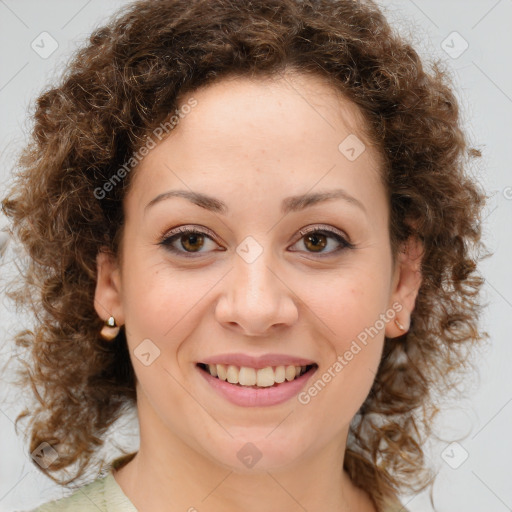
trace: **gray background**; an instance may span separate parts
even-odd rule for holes
[[[440,471],[433,495],[439,511],[496,512],[512,510],[509,462],[512,458],[512,442],[510,438],[512,419],[512,381],[510,367],[512,348],[510,337],[512,310],[512,275],[509,270],[512,242],[507,228],[512,220],[512,177],[510,170],[512,99],[512,76],[510,52],[512,48],[512,0],[395,0],[380,2],[392,23],[404,34],[411,36],[418,51],[425,57],[440,57],[453,75],[465,122],[472,142],[484,152],[482,162],[472,170],[491,195],[485,214],[485,241],[494,255],[481,265],[486,280],[484,298],[489,304],[481,323],[490,335],[490,344],[474,356],[480,375],[470,375],[465,384],[467,398],[446,403],[438,424],[439,439],[434,439],[426,446],[429,463]],[[30,127],[27,117],[28,110],[44,85],[58,75],[70,54],[86,39],[89,33],[119,7],[128,3],[118,0],[0,0],[0,192],[2,196],[9,179],[14,159]],[[18,390],[8,384],[10,374],[2,368],[0,396],[0,511],[24,510],[67,493],[39,472],[31,462],[23,432],[16,436],[12,422],[22,408],[27,391]],[[10,338],[15,329],[31,326],[22,313],[15,313],[2,294],[0,305],[0,366],[14,350]],[[134,415],[115,426],[116,435],[111,435],[105,449],[110,454],[117,454],[112,441],[127,449],[137,448],[137,426]],[[33,41],[39,41],[46,30],[57,43],[59,48],[45,59],[30,46]],[[413,512],[431,511],[427,493],[402,497],[402,502]],[[10,246],[4,257],[11,260]],[[50,40],[46,39],[45,49],[50,49]],[[0,216],[0,228],[7,220]],[[5,273],[14,266],[0,268]]]

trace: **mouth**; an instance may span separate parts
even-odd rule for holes
[[[197,363],[197,367],[212,377],[241,388],[261,389],[278,387],[287,382],[291,382],[307,374],[314,372],[318,366],[316,363],[301,366],[293,365],[288,365],[268,366],[261,368],[257,368],[246,366],[239,366],[228,364],[215,364]]]

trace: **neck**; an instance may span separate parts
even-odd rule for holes
[[[334,511],[339,512],[376,512],[373,503],[366,493],[354,485],[342,467],[348,432],[348,426],[324,443],[319,441],[286,465],[279,462],[287,458],[277,452],[281,442],[273,442],[269,435],[259,441],[254,441],[263,451],[260,461],[246,469],[237,458],[238,451],[247,444],[245,440],[237,443],[233,434],[221,429],[220,437],[215,441],[215,448],[220,451],[218,457],[209,452],[208,444],[199,447],[186,431],[175,432],[165,425],[145,399],[138,402],[140,429],[140,449],[133,459],[114,473],[114,477],[128,498],[140,512],[160,510],[186,512],[233,512],[241,510],[248,512],[259,512],[263,510],[292,510],[314,512]],[[233,464],[218,462],[220,456],[226,460],[233,459]],[[242,440],[243,430],[236,437]],[[291,446],[301,446],[300,440]]]
[[[375,507],[367,494],[355,486],[342,468],[348,428],[336,439],[311,452],[307,452],[286,467],[270,468],[258,463],[245,471],[222,465],[207,455],[183,442],[183,436],[175,435],[159,421],[150,421],[147,414],[142,414],[146,421],[140,423],[140,449],[133,459],[114,473],[114,477],[125,494],[140,512],[159,510],[198,512],[232,512],[242,510],[249,512],[259,512],[263,510],[290,510],[318,512],[327,510],[341,512],[375,512]]]

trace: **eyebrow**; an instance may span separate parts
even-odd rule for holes
[[[360,208],[367,215],[366,209],[362,203],[343,189],[335,189],[311,193],[307,193],[300,195],[287,197],[282,201],[281,210],[283,214],[300,211],[319,203],[335,199],[341,199]],[[144,209],[144,215],[150,207],[164,200],[176,197],[181,197],[186,199],[200,207],[213,212],[225,215],[229,212],[229,208],[223,201],[208,195],[198,192],[183,190],[171,190],[158,195],[147,204]]]

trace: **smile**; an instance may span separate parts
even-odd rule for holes
[[[212,376],[235,385],[257,388],[274,386],[285,382],[286,381],[290,382],[294,380],[312,369],[314,365],[300,366],[296,366],[290,365],[286,366],[282,365],[274,367],[269,366],[259,369],[244,366],[240,367],[234,365],[216,364],[207,365],[199,363],[199,367],[209,372]]]
[[[316,363],[301,365],[281,364],[273,366],[264,366],[260,363],[256,363],[255,366],[240,366],[233,364],[226,364],[218,363],[197,363],[196,365],[201,375],[216,393],[235,405],[247,407],[262,407],[276,405],[286,401],[297,395],[316,371],[318,367]]]

